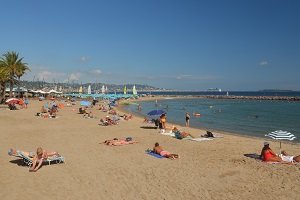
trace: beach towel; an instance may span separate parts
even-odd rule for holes
[[[210,141],[214,139],[212,138],[197,138],[185,137],[187,138],[183,138],[183,140],[189,140],[199,142],[206,141]]]
[[[158,158],[162,159],[160,158],[166,158],[158,154],[153,152],[154,151],[148,150],[145,151],[146,153],[147,154],[154,157]]]

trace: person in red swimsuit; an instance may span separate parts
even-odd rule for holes
[[[269,146],[269,143],[268,142],[264,142],[264,147],[263,147],[261,152],[261,156],[260,156],[262,160],[268,162],[268,161],[273,162],[278,162],[286,163],[288,162],[283,161],[280,157],[275,154]]]

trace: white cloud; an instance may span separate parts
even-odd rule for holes
[[[94,75],[98,75],[102,74],[102,71],[99,69],[95,69],[88,72]]]
[[[71,73],[69,77],[69,80],[72,81],[78,81],[82,75],[80,72],[75,72],[77,73]]]
[[[83,56],[79,59],[83,62],[85,62],[91,59],[90,58],[89,56]]]
[[[269,64],[269,62],[265,60],[262,61],[258,64],[261,66],[265,66]]]
[[[176,79],[181,80],[181,79],[190,78],[193,76],[191,75],[180,75],[176,77]]]
[[[50,82],[54,79],[55,80],[57,80],[63,77],[64,75],[65,77],[65,73],[57,72],[53,72],[46,70],[44,70],[37,73],[37,78],[41,80],[44,80]]]
[[[175,79],[180,80],[214,80],[218,78],[219,77],[207,75],[200,76],[198,75],[199,76],[195,75],[179,75],[175,77]]]

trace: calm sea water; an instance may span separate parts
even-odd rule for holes
[[[185,113],[189,112],[191,116],[190,123],[190,127],[203,128],[209,130],[221,130],[239,134],[243,134],[252,136],[265,137],[264,135],[272,131],[279,130],[285,130],[293,133],[297,137],[296,142],[300,142],[300,102],[276,101],[237,100],[204,99],[166,99],[157,101],[157,107],[154,101],[139,102],[142,107],[141,111],[137,111],[137,105],[130,105],[124,108],[132,112],[146,116],[148,112],[154,109],[163,109],[167,114],[167,118],[169,122],[179,124],[183,126],[185,125]],[[201,114],[201,117],[195,117],[191,115],[195,112]]]

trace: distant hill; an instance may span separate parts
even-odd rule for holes
[[[108,92],[110,93],[117,92],[122,92],[124,88],[124,85],[113,84],[99,83],[85,83],[81,84],[77,83],[50,83],[43,81],[34,81],[36,82],[30,81],[21,81],[19,85],[28,89],[38,90],[39,89],[54,89],[56,86],[58,90],[61,86],[64,92],[78,92],[80,86],[84,87],[83,88],[83,91],[87,91],[88,86],[91,85],[92,91],[94,93],[96,92],[101,93],[101,89],[103,85],[108,88]],[[131,91],[133,87],[133,85],[135,85],[137,90],[140,91],[150,91],[165,90],[162,88],[158,88],[153,86],[140,84],[126,84],[127,91]]]
[[[259,90],[259,92],[293,92],[293,90],[288,90],[274,89],[265,89],[263,90]]]

